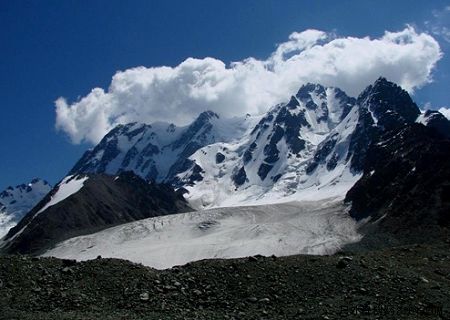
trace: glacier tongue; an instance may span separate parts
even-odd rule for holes
[[[213,209],[146,219],[107,229],[97,233],[70,239],[59,244],[54,248],[48,251],[43,255],[80,260],[94,259],[98,256],[126,259],[149,266],[162,269],[198,260],[212,258],[235,258],[259,254],[280,256],[296,254],[330,254],[336,252],[345,244],[358,241],[361,236],[357,233],[355,223],[346,213],[346,208],[340,201],[294,202],[272,205],[224,208]]]

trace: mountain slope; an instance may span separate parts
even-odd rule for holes
[[[13,253],[34,253],[42,250],[60,241],[79,235],[94,232],[104,228],[140,219],[190,210],[182,196],[176,193],[169,187],[165,185],[149,184],[139,177],[130,172],[124,172],[117,177],[100,174],[96,174],[73,176],[68,176],[60,183],[11,230],[3,240],[2,246],[3,251]]]
[[[427,110],[417,118],[416,122],[420,123],[426,126],[434,129],[440,133],[442,135],[448,138],[450,138],[450,121],[442,114],[438,111],[432,110]]]
[[[0,193],[0,239],[13,227],[19,222],[26,213],[30,210],[51,190],[51,186],[44,180],[35,178],[29,184],[22,184],[15,187],[9,187]]]
[[[420,243],[438,238],[448,233],[450,226],[450,140],[433,128],[428,128],[418,124],[412,124],[387,133],[382,137],[380,141],[369,148],[363,176],[347,193],[346,201],[353,203],[350,213],[355,219],[368,221],[364,229],[369,233],[368,242],[372,235],[377,233],[384,234],[385,240],[389,237],[393,241],[403,241]]]

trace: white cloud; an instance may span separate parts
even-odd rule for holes
[[[446,118],[450,120],[450,108],[446,107],[441,107],[438,111],[443,114]]]
[[[115,125],[135,121],[150,123],[156,121],[166,121],[184,125],[205,110],[212,110],[224,116],[242,115],[246,113],[257,114],[265,111],[274,104],[286,100],[305,82],[315,82],[330,86],[338,86],[351,95],[355,96],[381,75],[399,84],[410,92],[430,82],[433,68],[442,55],[439,45],[433,37],[424,33],[417,33],[412,27],[408,26],[400,32],[387,32],[378,39],[349,37],[340,37],[317,30],[308,30],[291,34],[288,41],[278,45],[275,51],[265,60],[250,58],[226,66],[222,61],[213,58],[195,59],[190,57],[176,67],[139,67],[118,72],[114,75],[107,91],[95,87],[89,94],[78,101],[71,103],[60,97],[56,102],[56,128],[67,133],[75,144],[84,141],[96,143]]]

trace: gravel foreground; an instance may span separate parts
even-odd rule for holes
[[[241,259],[219,260],[205,260],[161,271],[117,259],[99,259],[83,262],[50,258],[36,258],[25,256],[0,256],[0,319],[163,319],[450,319],[450,241],[443,243],[400,247],[360,253],[342,252],[332,256],[249,257]]]

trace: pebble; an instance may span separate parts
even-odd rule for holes
[[[146,292],[142,293],[141,293],[139,297],[141,301],[148,301],[149,299],[149,294]]]
[[[64,267],[62,270],[63,273],[73,273],[74,272],[71,268],[67,267]]]
[[[200,290],[196,289],[195,290],[194,288],[193,293],[198,296],[203,294],[202,293]]]
[[[425,283],[429,283],[429,280],[424,277],[420,277],[420,280]]]

